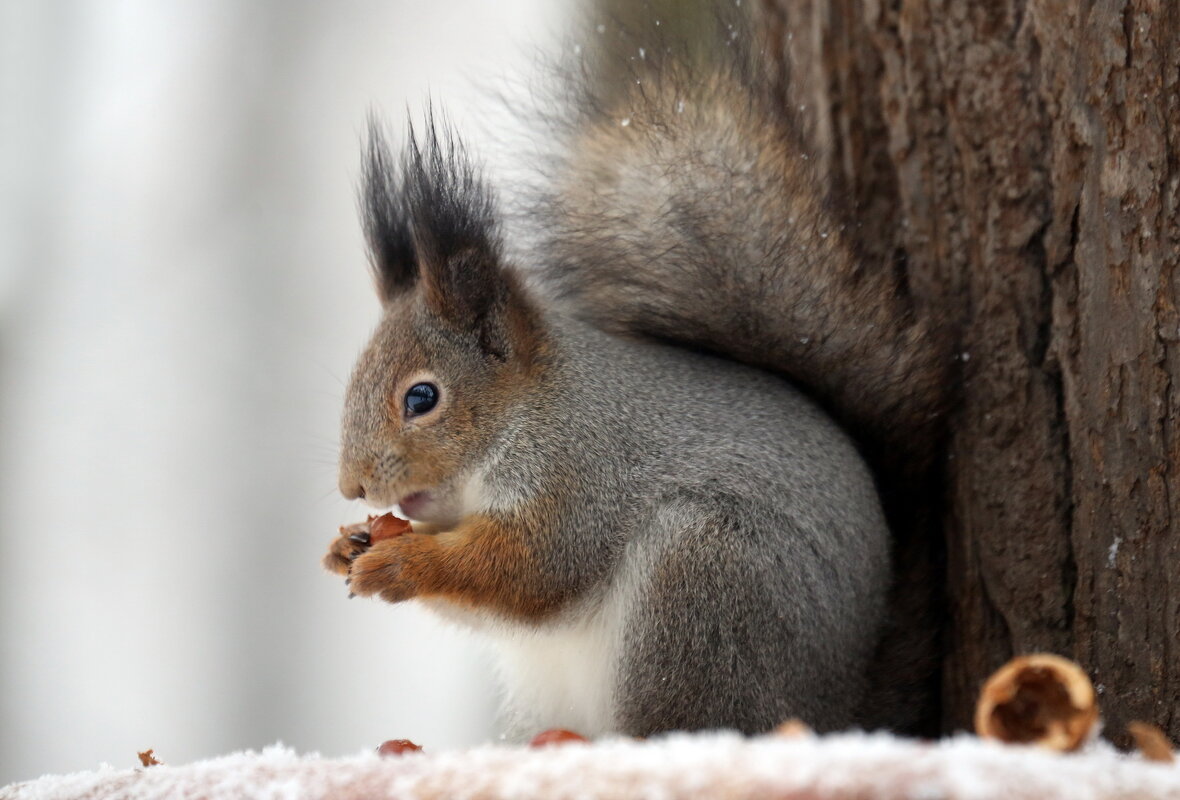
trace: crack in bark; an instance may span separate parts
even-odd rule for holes
[[[1063,576],[1066,594],[1065,619],[1069,633],[1072,654],[1076,656],[1076,639],[1074,634],[1076,618],[1076,598],[1079,568],[1074,540],[1075,530],[1075,516],[1073,445],[1070,421],[1066,408],[1066,388],[1061,366],[1060,354],[1055,351],[1051,354],[1056,367],[1053,373],[1053,385],[1057,415],[1053,422],[1061,437],[1064,498],[1063,518],[1067,537],[1066,544],[1067,559],[1063,565]],[[1075,253],[1079,238],[1080,203],[1075,199],[1070,216],[1069,239],[1065,255],[1055,269],[1046,269],[1046,278],[1050,285],[1060,279],[1075,281],[1075,286],[1068,296],[1076,299],[1076,270]],[[1071,346],[1076,346],[1077,336],[1076,325],[1071,325],[1067,335]],[[1053,318],[1052,323],[1055,330],[1061,321]],[[1067,275],[1067,269],[1072,271]]]

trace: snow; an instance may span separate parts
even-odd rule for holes
[[[773,735],[751,738],[724,733],[675,734],[646,741],[615,739],[537,749],[490,745],[463,751],[414,754],[382,759],[371,752],[341,759],[299,754],[281,745],[184,765],[119,770],[106,766],[94,771],[46,777],[0,789],[2,800],[54,800],[115,796],[132,800],[167,797],[295,799],[309,797],[358,798],[452,798],[733,797],[850,798],[977,800],[985,798],[1068,798],[1072,800],[1180,798],[1180,765],[1161,765],[1118,753],[1108,745],[1096,742],[1080,755],[1061,755],[1033,748],[1000,745],[964,735],[933,743],[906,740],[882,734],[855,733],[787,738]]]

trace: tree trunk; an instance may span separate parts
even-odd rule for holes
[[[1016,652],[1049,651],[1074,658],[1088,669],[1099,691],[1108,735],[1122,743],[1128,720],[1152,720],[1180,741],[1180,387],[1180,314],[1177,309],[1180,251],[1180,7],[1172,0],[1125,2],[1082,0],[763,0],[760,26],[780,60],[785,95],[857,223],[858,244],[868,260],[881,268],[904,268],[916,300],[923,308],[950,310],[957,324],[961,378],[945,465],[945,518],[948,624],[943,682],[944,726],[967,728],[978,688],[988,674]]]

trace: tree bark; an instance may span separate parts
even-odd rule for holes
[[[1180,224],[1180,7],[1170,0],[763,0],[759,26],[779,60],[785,96],[855,221],[857,242],[870,267],[904,269],[918,307],[955,317],[961,378],[944,469],[945,521],[948,628],[942,690],[945,728],[966,728],[982,680],[1015,653],[1047,651],[1072,657],[1088,669],[1098,689],[1108,735],[1122,743],[1130,720],[1151,720],[1180,740],[1180,390],[1180,313],[1177,308]]]

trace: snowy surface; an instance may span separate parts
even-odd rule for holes
[[[964,736],[932,744],[866,734],[789,738],[769,736],[747,739],[734,734],[672,735],[645,742],[615,740],[531,750],[518,747],[488,746],[462,751],[381,758],[373,754],[331,759],[298,754],[282,745],[186,765],[128,769],[104,767],[96,771],[46,777],[0,789],[2,800],[117,797],[130,799],[163,797],[238,798],[571,798],[616,797],[670,798],[712,796],[810,799],[893,798],[912,800],[1007,798],[1095,798],[1180,798],[1180,765],[1160,765],[1117,753],[1101,743],[1078,755],[1059,755],[1031,748],[997,745]]]

